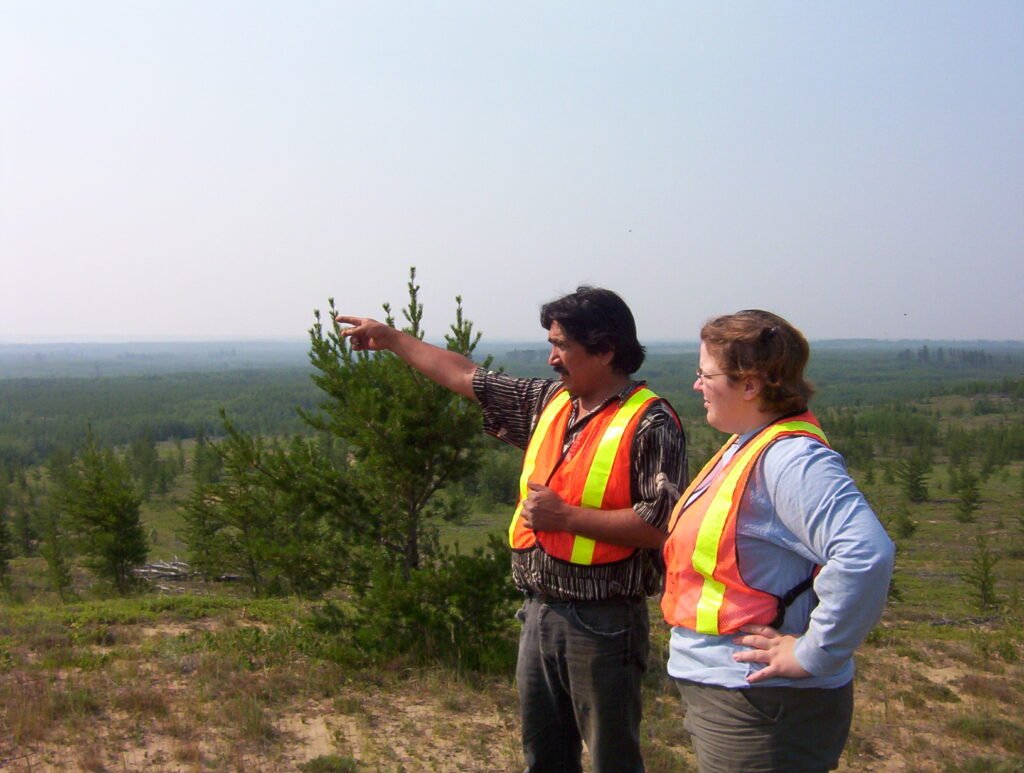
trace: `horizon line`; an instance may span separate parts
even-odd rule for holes
[[[202,344],[295,344],[308,342],[308,337],[290,336],[237,337],[223,336],[147,336],[132,338],[105,335],[87,336],[75,339],[44,335],[38,336],[0,336],[0,346],[50,346],[105,345]],[[970,338],[886,338],[863,336],[839,337],[808,338],[810,343],[849,342],[892,343],[956,343],[1015,344],[1024,345],[1024,339]],[[543,342],[525,338],[495,337],[480,340],[480,345],[484,346],[496,344],[524,344],[536,349],[547,349]],[[694,345],[699,342],[697,338],[683,339],[648,339],[644,346]],[[444,338],[426,338],[428,343],[444,342]]]

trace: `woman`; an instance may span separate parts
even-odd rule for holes
[[[852,654],[882,614],[893,564],[894,546],[806,406],[813,391],[802,375],[810,352],[805,336],[783,319],[766,311],[749,310],[711,320],[702,328],[699,366],[693,388],[702,394],[709,425],[733,436],[690,485],[673,512],[664,551],[667,570],[662,609],[672,627],[668,672],[677,682],[686,710],[685,725],[692,735],[701,773],[772,771],[826,771],[837,766],[852,719]]]

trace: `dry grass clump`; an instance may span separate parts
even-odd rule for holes
[[[1024,753],[1024,725],[999,717],[969,713],[965,713],[953,717],[946,722],[947,729],[962,739],[987,745],[997,744],[1008,752],[1016,754]]]
[[[966,694],[984,700],[993,700],[1010,705],[1019,705],[1023,702],[1019,687],[1003,679],[998,679],[978,674],[968,674],[958,681],[958,688]]]
[[[116,688],[112,692],[109,700],[112,707],[120,710],[137,719],[146,717],[161,718],[166,717],[169,713],[169,702],[168,698],[157,685],[143,684]]]

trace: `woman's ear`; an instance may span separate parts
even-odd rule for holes
[[[756,376],[745,376],[742,381],[743,395],[743,399],[749,401],[759,399],[763,384],[761,379]]]

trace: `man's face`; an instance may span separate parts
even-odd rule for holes
[[[556,320],[550,326],[548,340],[552,348],[547,361],[561,377],[562,383],[573,396],[585,398],[594,392],[602,389],[615,375],[610,363],[614,356],[613,351],[596,354],[590,353],[579,343],[568,336]]]

